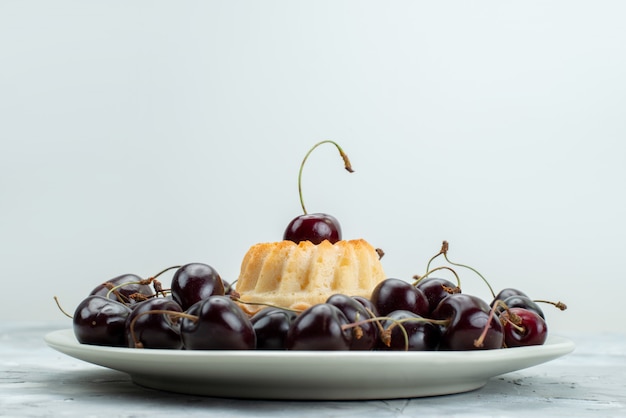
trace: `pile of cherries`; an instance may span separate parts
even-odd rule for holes
[[[211,266],[200,262],[169,268],[148,279],[129,274],[117,277],[97,286],[77,307],[72,317],[75,336],[81,344],[161,349],[221,350],[455,350],[493,349],[543,344],[548,336],[545,316],[538,304],[522,292],[511,288],[504,289],[489,303],[476,296],[462,293],[456,272],[448,265],[434,268],[421,277],[416,277],[414,283],[390,277],[374,288],[369,298],[335,294],[323,302],[300,312],[276,306],[266,306],[250,317],[243,309],[237,293]],[[431,278],[429,274],[444,269],[452,271],[457,278],[457,283],[441,278]],[[164,289],[158,278],[164,272],[175,269],[170,288]],[[445,241],[439,254],[447,257],[448,245]],[[564,305],[557,302],[556,307],[564,309]]]
[[[391,277],[379,283],[368,298],[339,294],[332,295],[326,301],[299,312],[276,306],[266,306],[250,317],[246,314],[235,290],[209,264],[197,263],[171,267],[146,280],[131,274],[117,277],[97,286],[77,307],[72,317],[75,336],[81,344],[159,349],[216,350],[459,350],[492,349],[543,344],[548,336],[545,315],[535,301],[519,290],[508,288],[496,294],[480,273],[468,266],[451,262],[448,257],[448,243],[444,241],[440,251],[428,261],[425,275],[414,277],[414,283]],[[348,171],[353,171],[347,156],[334,141],[322,141],[314,146],[306,155],[300,168],[298,183],[303,214],[293,219],[286,228],[282,239],[298,242],[307,240],[317,244],[325,240],[334,243],[342,239],[340,226],[335,217],[322,213],[308,214],[304,206],[300,184],[303,165],[312,150],[323,143],[332,143],[337,147]],[[462,293],[459,277],[453,267],[470,268],[485,281],[492,295],[491,304],[476,296]],[[164,290],[158,276],[175,269],[170,288]],[[432,278],[433,273],[444,270],[452,271],[457,283],[441,278]],[[435,258],[442,255],[449,264],[431,269],[430,265]],[[565,304],[549,302],[561,309],[565,309]]]

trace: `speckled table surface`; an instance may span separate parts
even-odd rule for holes
[[[500,417],[549,416],[578,417],[626,417],[626,334],[565,335],[577,344],[573,353],[544,364],[493,378],[481,389],[461,394],[424,398],[377,401],[337,401],[327,402],[238,400],[173,394],[144,388],[135,385],[127,374],[80,361],[49,348],[42,338],[50,331],[67,328],[67,323],[5,323],[0,326],[0,417],[49,417],[65,416],[96,417],[160,417],[183,416],[242,417],[356,417],[371,416],[382,417],[443,416],[476,417],[496,416]]]

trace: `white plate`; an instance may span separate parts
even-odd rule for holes
[[[46,343],[51,347],[69,356],[95,364],[128,373],[136,384],[155,389],[188,394],[240,398],[337,400],[411,398],[465,392],[483,387],[491,377],[537,365],[570,353],[574,348],[573,342],[561,337],[551,336],[543,346],[458,352],[372,352],[329,351],[198,351],[116,348],[79,344],[70,329],[52,332],[45,336]]]

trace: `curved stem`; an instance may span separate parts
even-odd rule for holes
[[[54,301],[55,301],[58,308],[63,314],[71,319],[73,319],[73,316],[69,314],[64,310],[60,304],[60,303],[57,296],[54,296]]]
[[[489,311],[487,321],[485,326],[479,337],[473,343],[474,347],[479,348],[483,347],[484,341],[487,336],[489,329],[491,329],[491,322],[495,315],[496,310],[500,307],[505,308],[508,313],[508,308],[506,304],[502,301],[498,300]]]
[[[442,252],[447,262],[455,266],[466,268],[472,271],[480,277],[487,286],[492,294],[492,298],[493,298],[497,297],[493,289],[487,280],[475,269],[470,266],[462,264],[456,263],[450,261],[447,255],[447,246],[448,248],[447,242],[444,241],[445,249],[446,250]]]
[[[133,281],[122,283],[109,289],[106,295],[106,298],[109,298],[110,294],[125,286],[133,284],[142,285],[148,285],[154,282],[157,277],[166,272],[170,270],[180,268],[180,264],[175,266],[171,266],[162,270],[155,275],[147,279],[143,279],[138,281]],[[159,290],[156,292],[158,293],[161,291]]]
[[[560,301],[556,302],[554,302],[546,300],[537,299],[532,302],[549,304],[554,306],[562,311],[566,310],[567,309],[567,305],[564,303]]]
[[[307,214],[303,198],[302,189],[301,183],[303,168],[306,161],[309,156],[314,149],[323,144],[328,143],[333,144],[338,150],[342,159],[343,159],[345,169],[349,172],[353,172],[351,164],[347,155],[339,145],[335,142],[331,140],[325,140],[319,142],[312,147],[306,154],[300,166],[298,178],[298,188],[301,206],[304,214]]]
[[[367,323],[376,323],[378,327],[380,337],[384,344],[389,347],[390,345],[391,332],[395,326],[399,326],[403,335],[405,343],[405,351],[408,351],[409,339],[408,333],[403,324],[411,322],[426,323],[431,323],[437,325],[446,326],[450,323],[450,319],[444,320],[439,320],[421,317],[397,319],[387,316],[383,316],[377,317],[373,316],[363,320],[358,320],[348,324],[341,325],[342,330],[346,330],[352,328],[356,328]],[[386,329],[382,326],[381,321],[390,321],[391,323]],[[373,314],[370,310],[367,311]]]
[[[440,266],[428,271],[425,275],[421,276],[420,276],[413,282],[413,286],[417,285],[418,283],[427,277],[432,273],[436,271],[445,269],[451,271],[454,275],[456,279],[457,283],[457,286],[460,290],[461,286],[460,278],[458,275],[455,270],[447,266]]]
[[[268,303],[260,302],[250,302],[241,300],[238,296],[232,294],[229,298],[235,302],[240,303],[246,305],[259,306],[275,308],[279,309],[296,313],[301,313],[303,310],[294,309]]]
[[[179,265],[174,265],[176,266],[171,266],[166,268],[162,270],[152,277],[149,279],[155,279],[166,272],[173,269],[177,269],[181,267],[183,267]]]
[[[444,254],[447,252],[448,247],[448,243],[447,241],[443,241],[442,246],[439,252],[433,256],[431,258],[428,262],[427,264],[426,271],[429,271],[430,269],[430,265],[439,255]]]

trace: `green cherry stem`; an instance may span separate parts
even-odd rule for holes
[[[428,270],[429,272],[431,263],[439,256],[446,253],[448,248],[448,243],[447,241],[443,241],[442,247],[438,253],[431,257],[427,264],[426,269],[427,272]]]
[[[298,188],[300,201],[303,212],[306,216],[307,212],[304,202],[301,183],[303,168],[305,163],[307,159],[314,149],[323,144],[328,143],[333,144],[339,151],[340,155],[344,162],[344,166],[347,171],[351,173],[355,171],[352,168],[351,164],[347,155],[343,150],[340,145],[335,142],[331,140],[324,140],[316,144],[308,151],[303,160],[300,166],[298,178]]]
[[[57,296],[54,296],[54,300],[58,308],[63,314],[71,319],[73,319],[73,316],[66,312],[62,307],[59,301]]]
[[[447,262],[455,266],[466,268],[472,271],[480,277],[487,286],[489,289],[491,293],[493,298],[497,297],[493,289],[487,280],[475,269],[470,266],[453,262],[449,260],[448,255],[447,257],[448,244],[445,240],[442,247],[442,253]]]
[[[440,270],[448,270],[452,272],[456,279],[457,283],[457,286],[460,290],[461,286],[461,283],[460,278],[454,269],[451,268],[447,266],[439,266],[430,270],[425,274],[422,276],[414,276],[415,280],[412,285],[415,286],[424,279],[434,272]]]

